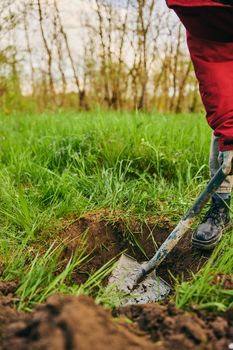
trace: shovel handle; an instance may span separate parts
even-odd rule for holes
[[[142,281],[146,275],[158,267],[176,245],[179,241],[189,229],[194,220],[208,201],[225,179],[227,175],[224,171],[224,169],[222,165],[215,175],[210,181],[206,187],[196,200],[191,208],[186,213],[178,224],[165,241],[160,247],[153,257],[146,263],[142,265],[142,269],[139,272],[137,276],[137,282]]]

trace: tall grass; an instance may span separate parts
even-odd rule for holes
[[[32,230],[38,231],[54,217],[60,217],[76,211],[80,213],[95,207],[123,208],[145,216],[159,210],[158,199],[168,201],[175,194],[174,202],[177,201],[177,195],[189,201],[198,191],[197,184],[202,186],[203,179],[209,177],[207,164],[209,143],[209,134],[202,116],[173,116],[92,112],[77,114],[51,114],[27,116],[0,116],[0,126],[2,131],[1,144],[1,164],[0,191],[1,199],[4,203],[4,217],[15,216],[10,219],[18,221],[20,227],[34,224]],[[170,209],[176,211],[186,203],[179,202],[179,208],[170,204]],[[34,209],[27,213],[27,207]],[[14,213],[12,213],[12,203],[14,203]]]
[[[195,275],[193,277],[192,281],[186,282],[178,283],[175,297],[177,306],[181,308],[188,307],[191,305],[199,309],[210,309],[224,311],[228,308],[233,307],[233,290],[224,288],[224,276],[221,277],[221,273],[229,277],[227,278],[232,278],[233,264],[233,232],[231,231],[225,234],[224,238],[215,250],[206,265]],[[215,278],[218,276],[219,274],[219,278]]]
[[[173,223],[177,221],[203,187],[208,178],[208,154],[210,138],[210,132],[202,115],[170,115],[134,113],[106,113],[98,111],[79,113],[59,113],[53,114],[0,116],[1,140],[0,163],[0,262],[4,266],[2,277],[6,279],[15,278],[19,279],[20,308],[30,307],[33,303],[41,301],[55,291],[72,290],[75,294],[80,288],[67,284],[72,272],[85,257],[82,251],[73,258],[59,277],[54,273],[59,262],[59,249],[50,245],[54,229],[64,217],[74,213],[80,215],[94,209],[108,208],[110,210],[120,209],[129,218],[132,214],[142,220],[148,216],[167,216]],[[188,286],[182,285],[179,294],[178,306],[191,303],[191,299],[184,296]],[[95,282],[102,276],[100,271]],[[84,290],[88,294],[88,284]]]

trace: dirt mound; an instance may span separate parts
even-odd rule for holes
[[[133,219],[127,223],[120,217],[119,213],[110,213],[106,211],[102,211],[97,213],[92,213],[76,220],[63,231],[60,233],[60,237],[68,242],[65,247],[62,258],[68,260],[75,249],[86,246],[86,253],[90,255],[89,260],[81,266],[75,274],[74,278],[77,283],[84,282],[88,277],[92,273],[123,251],[137,259],[138,261],[142,261],[153,256],[156,248],[162,244],[173,228],[166,219],[157,220],[149,219],[144,224],[140,223]],[[193,251],[191,247],[190,238],[191,233],[188,233],[179,243],[177,246],[158,269],[158,274],[171,284],[171,274],[175,276],[179,276],[183,275],[186,280],[190,275],[190,271],[195,273],[204,263],[210,254],[197,251]],[[83,239],[84,235],[86,239],[85,244]]]
[[[0,280],[0,329],[4,323],[5,325],[5,321],[9,319],[12,319],[12,317],[17,315],[17,313],[14,309],[13,307],[13,303],[16,298],[14,294],[15,293],[18,286],[18,282],[16,281],[4,281]]]
[[[12,319],[16,318],[17,317],[17,313],[14,308],[13,305],[13,299],[11,295],[6,296],[2,295],[0,295],[0,330],[1,332],[1,328],[7,324],[5,323],[10,323]]]
[[[26,350],[88,350],[92,349],[99,350],[106,350],[110,348],[113,350],[127,349],[128,350],[145,349],[149,350],[154,348],[150,341],[145,337],[141,337],[130,330],[130,326],[122,325],[121,322],[113,322],[110,313],[102,307],[95,304],[93,300],[85,296],[75,297],[54,296],[50,298],[46,304],[37,308],[30,319],[14,321],[5,328],[3,340],[3,349]]]
[[[128,306],[114,311],[114,319],[111,314],[101,306],[95,304],[91,298],[84,296],[77,297],[73,296],[53,296],[43,305],[38,306],[32,314],[18,314],[14,311],[5,315],[6,324],[2,329],[2,349],[7,350],[11,349],[18,350],[88,350],[92,349],[99,350],[120,350],[124,349],[131,350],[135,349],[146,350],[165,350],[169,349],[178,350],[182,349],[222,350],[229,349],[229,345],[232,341],[233,327],[233,309],[221,315],[197,313],[191,314],[177,309],[172,305],[161,305],[157,304]],[[7,310],[5,305],[2,309]]]
[[[16,292],[16,290],[18,287],[18,282],[17,280],[9,281],[1,281],[0,279],[0,295],[8,295],[12,293],[12,294]]]
[[[233,308],[220,316],[212,313],[205,314],[200,312],[195,314],[191,314],[177,309],[172,305],[147,304],[142,306],[138,305],[133,305],[118,309],[114,313],[115,316],[124,315],[137,324],[140,329],[148,335],[150,335],[151,340],[157,345],[161,344],[161,349],[170,349],[177,350],[183,349],[224,350],[229,349],[229,344],[233,343]]]
[[[14,295],[18,285],[17,281],[0,281],[0,349],[2,349],[1,344],[3,328],[4,328],[12,322],[20,319],[20,316],[14,308],[14,307],[13,303],[16,298]]]

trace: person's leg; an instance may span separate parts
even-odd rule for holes
[[[183,7],[175,7],[173,8],[188,32],[194,36],[203,39],[215,41],[220,42],[233,42],[233,29],[232,25],[233,11],[233,7],[229,8],[220,8],[215,6],[209,7],[203,6],[195,7]]]
[[[213,177],[216,173],[221,165],[221,162],[219,158],[220,153],[219,152],[218,139],[213,132],[212,137],[210,149],[209,165],[210,171],[210,176]],[[229,176],[228,176],[218,189],[216,193],[215,197],[222,197],[223,199],[227,199],[230,195],[232,190],[233,184],[233,175]]]
[[[193,8],[174,8],[187,30],[187,40],[191,58],[193,63],[200,90],[201,97],[207,113],[207,120],[210,126],[214,131],[214,135],[211,148],[211,171],[213,175],[219,167],[218,156],[223,152],[233,150],[233,42],[233,27],[228,25],[224,26],[224,21],[232,23],[233,19],[233,10],[225,11],[218,9],[208,9],[208,13],[205,8],[201,6],[195,9]],[[232,180],[229,176],[220,187],[212,199],[210,209],[207,213],[198,227],[193,233],[192,238],[192,242],[193,246],[203,249],[213,249],[220,239],[224,230],[230,225],[229,207],[230,203],[230,193],[232,184]]]
[[[213,195],[210,208],[197,228],[193,233],[192,238],[192,245],[197,248],[208,250],[213,249],[221,238],[224,231],[231,226],[230,219],[229,209],[230,203],[230,196],[233,184],[233,176],[228,176],[226,179],[218,189],[216,193]],[[219,158],[219,153],[218,138],[212,134],[212,138],[210,150],[209,167],[210,165],[210,176],[213,177],[216,173],[221,165],[221,162]]]
[[[227,43],[211,41],[198,38],[189,33],[188,34],[188,45],[197,78],[198,79],[200,92],[205,109],[208,123],[210,127],[214,130],[214,134],[218,137],[218,145],[220,151],[229,151],[233,149],[233,76],[233,42],[227,42]]]
[[[206,115],[208,123],[218,138],[219,149],[223,152],[233,150],[233,50],[233,27],[229,24],[233,22],[233,7],[228,9],[224,8],[216,8],[215,6],[207,8],[205,6],[193,7],[188,8],[180,6],[173,8],[180,18],[187,30],[187,41],[190,54],[198,81],[201,97],[206,111]]]

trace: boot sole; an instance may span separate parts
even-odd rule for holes
[[[213,250],[221,239],[223,235],[224,232],[231,228],[232,228],[232,223],[229,223],[227,226],[226,225],[222,231],[221,230],[218,236],[212,239],[207,241],[203,241],[196,239],[192,236],[192,247],[195,248],[203,250]]]

